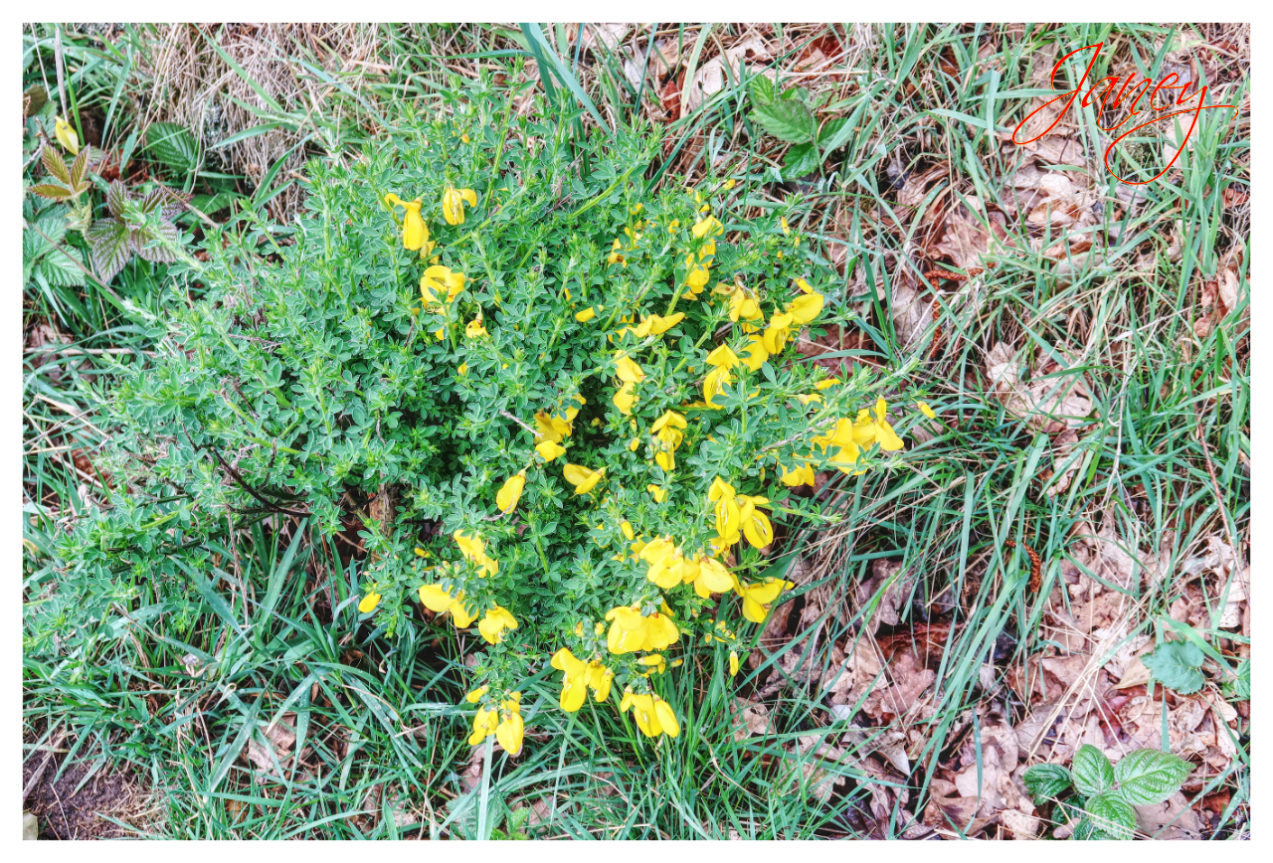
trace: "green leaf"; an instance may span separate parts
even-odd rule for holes
[[[48,199],[59,201],[66,201],[73,197],[74,193],[70,189],[54,184],[45,183],[36,185],[31,187],[30,191],[35,194]]]
[[[1115,777],[1121,794],[1131,805],[1150,805],[1162,802],[1178,790],[1193,769],[1193,764],[1171,753],[1153,749],[1141,749],[1127,755],[1115,766]]]
[[[61,154],[51,146],[45,145],[41,152],[41,161],[48,173],[64,183],[70,184],[70,173]]]
[[[146,132],[146,149],[149,156],[156,161],[171,168],[183,176],[187,176],[196,170],[199,160],[198,146],[194,136],[182,125],[169,122],[157,122],[150,125]]]
[[[1114,769],[1107,757],[1098,749],[1090,744],[1084,744],[1074,756],[1072,767],[1074,784],[1078,791],[1087,798],[1112,789],[1114,785]]]
[[[769,103],[773,101],[775,97],[775,90],[773,82],[770,78],[762,74],[755,76],[751,81],[749,87],[749,93],[752,100],[757,106]]]
[[[106,195],[106,202],[110,215],[118,219],[123,217],[127,205],[130,199],[127,189],[123,184],[116,180],[111,182]]]
[[[755,107],[752,116],[768,133],[784,141],[795,144],[809,143],[813,140],[815,129],[815,117],[800,101],[780,99]]]
[[[1023,777],[1026,788],[1036,803],[1057,798],[1072,786],[1072,780],[1069,770],[1058,764],[1038,764],[1027,769]]]
[[[89,186],[85,176],[89,163],[91,147],[86,144],[80,151],[70,168],[69,184],[74,191],[79,192],[86,191]]]
[[[1250,660],[1248,658],[1241,661],[1233,679],[1224,684],[1223,690],[1226,697],[1235,701],[1246,701],[1250,699]]]
[[[1206,680],[1200,669],[1204,656],[1201,650],[1193,643],[1181,641],[1172,641],[1160,644],[1156,650],[1143,658],[1143,662],[1150,670],[1156,681],[1182,694],[1188,694],[1198,691]]]
[[[1136,817],[1134,809],[1119,793],[1111,791],[1095,795],[1087,800],[1086,810],[1098,830],[1113,839],[1129,839],[1136,826]]]
[[[86,269],[83,264],[82,252],[72,246],[60,245],[40,261],[39,270],[51,285],[59,287],[82,287],[86,281]]]
[[[161,263],[170,263],[179,259],[179,254],[176,248],[180,243],[180,231],[171,223],[164,220],[157,223],[131,228],[129,234],[132,249],[145,260]]]
[[[796,145],[790,148],[785,156],[783,166],[783,177],[789,180],[805,176],[818,170],[821,164],[821,159],[817,148],[813,143]]]
[[[99,280],[104,283],[109,282],[125,266],[133,251],[128,225],[118,218],[97,219],[85,234],[85,238],[89,242],[91,259]]]

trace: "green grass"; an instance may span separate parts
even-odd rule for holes
[[[1185,585],[1180,566],[1213,534],[1249,553],[1250,400],[1247,219],[1225,204],[1226,189],[1249,190],[1249,122],[1204,115],[1181,180],[1136,187],[1144,203],[1120,220],[1114,179],[1099,175],[1096,230],[1119,225],[1102,261],[1060,281],[1024,219],[1009,220],[973,307],[945,293],[942,342],[930,358],[932,326],[908,349],[888,310],[907,268],[917,277],[927,213],[946,194],[998,201],[1016,156],[983,132],[1013,126],[1036,85],[1022,76],[1044,43],[1134,45],[1157,76],[1169,28],[1077,25],[1019,30],[949,26],[875,27],[855,61],[873,83],[804,82],[827,99],[827,113],[860,117],[860,127],[814,177],[775,183],[782,147],[752,123],[746,81],[731,81],[697,110],[672,122],[654,183],[722,161],[736,167],[743,201],[803,192],[814,206],[806,230],[848,252],[841,304],[862,310],[859,358],[914,369],[909,379],[941,412],[940,432],[908,450],[904,469],[839,482],[841,524],[802,538],[839,551],[796,596],[850,596],[882,557],[917,575],[904,630],[922,609],[949,622],[931,714],[921,722],[910,775],[896,778],[886,823],[868,815],[872,782],[858,764],[882,731],[868,728],[859,749],[821,760],[799,743],[838,741],[849,723],[829,719],[818,683],[833,666],[832,645],[849,651],[874,628],[872,604],[853,614],[831,605],[764,662],[727,685],[722,663],[680,676],[683,734],[652,747],[610,709],[556,710],[558,679],[549,669],[526,687],[527,747],[518,760],[486,747],[472,762],[455,645],[388,639],[355,623],[361,571],[332,548],[311,548],[299,528],[226,537],[219,568],[149,592],[151,603],[116,602],[85,641],[61,642],[57,631],[77,610],[46,551],[95,480],[72,462],[72,450],[94,451],[110,433],[93,425],[92,406],[110,387],[110,352],[154,350],[134,311],[161,312],[162,271],[131,267],[112,285],[25,293],[25,322],[52,321],[70,340],[24,354],[24,724],[31,758],[51,727],[70,731],[73,759],[128,764],[162,799],[163,816],[135,827],[143,837],[224,838],[490,837],[533,811],[525,831],[534,838],[789,838],[900,835],[922,815],[924,795],[967,735],[970,707],[996,702],[1018,718],[1030,709],[1006,686],[1007,673],[1047,647],[1037,632],[1044,606],[1027,588],[1029,561],[1003,542],[1026,542],[1042,555],[1045,593],[1074,559],[1074,530],[1107,514],[1128,548],[1167,557],[1166,578],[1132,597],[1141,612],[1124,636],[1159,635]],[[305,68],[332,89],[323,115],[298,104],[267,107],[242,139],[280,127],[297,131],[297,147],[344,156],[375,140],[366,123],[389,128],[396,104],[437,111],[458,72],[507,75],[511,99],[533,84],[567,125],[615,125],[659,106],[659,81],[651,74],[632,84],[615,49],[583,47],[565,26],[383,27],[378,56],[391,72],[357,84],[308,57]],[[121,47],[40,26],[24,33],[24,77],[57,87],[53,41],[59,41],[69,104],[101,109],[110,146],[134,150],[142,136],[129,102],[149,86],[136,61],[155,37],[150,28],[131,29]],[[986,391],[984,353],[998,341],[1050,356],[1083,375],[1095,406],[1069,456],[1075,470],[1067,489],[1050,495],[1051,443]],[[1241,254],[1239,307],[1201,339],[1192,333],[1199,287],[1231,249]],[[738,696],[751,696],[790,650],[810,675],[790,678],[765,696],[773,733],[734,740]],[[1248,834],[1249,753],[1243,738],[1230,768],[1198,793],[1233,792],[1215,833]],[[690,68],[738,34],[719,27],[662,29]],[[942,162],[952,166],[914,208],[901,207],[889,171],[916,173]],[[285,717],[297,736],[272,765],[253,764],[240,754]],[[238,187],[231,211],[260,209],[292,184],[278,161],[259,188]],[[824,27],[791,30],[770,65],[787,70]],[[234,180],[193,175],[186,184],[194,193],[227,193]],[[1210,646],[1223,639],[1217,606],[1199,636]],[[978,61],[981,38],[994,38],[1001,64]],[[524,60],[536,60],[538,77],[518,84]],[[980,669],[994,657],[994,683],[985,688]],[[1178,222],[1179,254],[1168,252]],[[394,800],[407,810],[397,827]]]

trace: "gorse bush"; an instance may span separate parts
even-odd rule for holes
[[[792,493],[826,469],[855,475],[892,461],[903,444],[888,422],[882,375],[866,368],[841,381],[792,350],[832,318],[833,272],[787,222],[795,212],[745,200],[731,209],[731,178],[651,194],[648,175],[659,142],[638,130],[571,140],[549,121],[490,116],[491,102],[477,97],[448,117],[388,132],[381,147],[345,162],[319,161],[310,167],[308,200],[288,244],[264,245],[265,262],[220,235],[209,237],[203,299],[175,310],[153,361],[130,367],[113,396],[112,500],[69,538],[63,555],[81,567],[132,573],[117,595],[126,598],[151,580],[186,579],[210,565],[209,536],[252,522],[304,517],[321,537],[359,528],[364,591],[349,601],[392,637],[408,627],[454,627],[469,638],[473,743],[491,734],[512,754],[522,746],[521,692],[548,666],[560,673],[560,708],[576,712],[589,699],[616,705],[648,737],[679,734],[684,708],[660,697],[660,676],[682,664],[691,648],[721,652],[733,674],[747,633],[792,586],[771,557],[776,533],[821,516],[813,499]]]

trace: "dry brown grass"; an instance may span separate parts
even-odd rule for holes
[[[335,88],[315,78],[296,61],[303,59],[335,76],[342,76],[356,93],[369,75],[382,68],[374,62],[379,45],[379,29],[371,24],[294,24],[162,25],[156,29],[156,39],[140,70],[152,80],[140,126],[144,128],[154,121],[172,121],[190,128],[202,143],[211,168],[243,175],[253,187],[259,185],[276,161],[286,157],[281,174],[298,169],[310,147],[324,143],[320,117],[326,125],[341,118],[325,113],[347,111],[348,101],[332,98]],[[297,205],[300,191],[292,187],[270,203],[276,217]],[[232,135],[270,122],[271,129],[217,149],[212,148]],[[288,112],[288,118],[269,118],[272,109],[262,92]],[[238,71],[213,47],[214,43],[239,66]]]

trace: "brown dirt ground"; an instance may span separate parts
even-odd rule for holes
[[[105,839],[124,838],[130,835],[129,831],[110,821],[107,817],[130,823],[149,808],[149,796],[130,769],[111,767],[99,769],[85,781],[93,767],[92,763],[75,763],[61,771],[64,746],[56,746],[50,749],[33,751],[23,764],[23,809],[37,816],[40,839]]]

